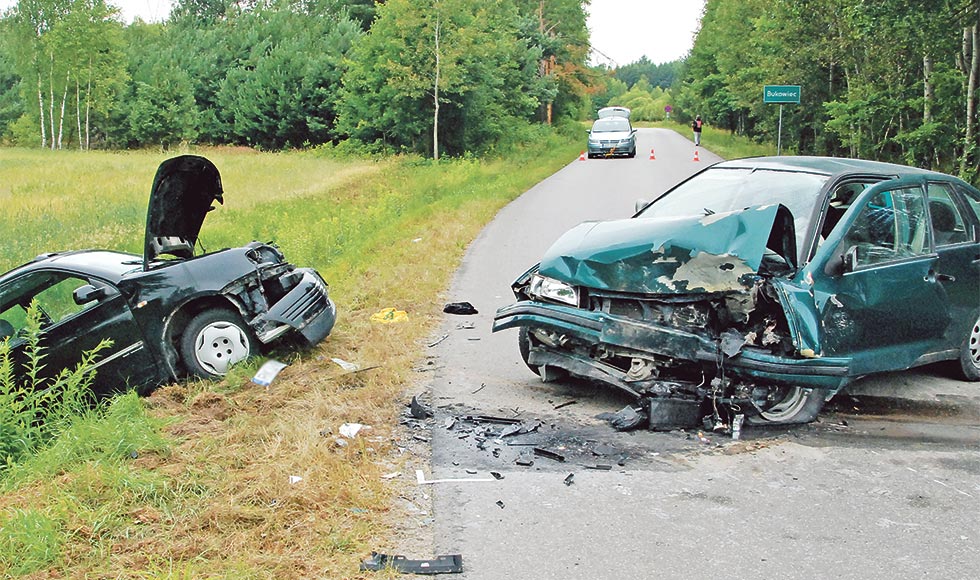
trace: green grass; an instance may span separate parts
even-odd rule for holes
[[[374,550],[394,549],[394,524],[402,515],[391,506],[400,484],[379,477],[401,466],[393,442],[405,395],[415,379],[413,368],[441,317],[445,289],[468,244],[503,205],[578,156],[580,138],[543,137],[532,152],[516,152],[495,160],[447,160],[436,163],[419,159],[337,160],[313,152],[268,154],[226,149],[198,151],[218,164],[227,201],[207,218],[201,240],[211,250],[255,240],[275,240],[292,263],[316,267],[328,281],[340,315],[331,337],[309,352],[275,353],[290,364],[267,390],[248,383],[259,361],[234,370],[222,383],[193,382],[162,387],[145,400],[128,393],[103,411],[80,417],[50,445],[0,475],[0,576],[180,578],[234,578],[379,577],[357,571],[357,562]],[[0,196],[5,208],[0,225],[7,234],[0,241],[0,269],[11,267],[47,250],[93,247],[139,252],[150,182],[163,153],[53,152],[0,148]],[[340,423],[361,422],[374,426],[370,435],[340,447],[333,443]],[[390,305],[409,312],[408,322],[386,325],[370,323],[370,314]],[[344,375],[330,357],[378,368],[370,372]],[[301,485],[288,485],[289,475],[305,477]]]

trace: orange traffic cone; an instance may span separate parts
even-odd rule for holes
[[[584,151],[582,151],[578,159],[580,161],[585,161],[586,159],[586,152]]]
[[[655,159],[654,149],[652,148],[650,153],[649,160],[655,160],[656,158]]]
[[[697,162],[701,161],[699,159],[698,149],[695,149],[694,153],[693,162]]]

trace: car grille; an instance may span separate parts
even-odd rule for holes
[[[703,301],[692,302],[682,301],[663,301],[644,299],[592,295],[589,299],[589,310],[596,311],[685,330],[704,329],[708,324],[711,316],[712,308],[710,303]]]
[[[282,314],[283,320],[294,326],[298,326],[314,317],[328,307],[328,294],[326,286],[319,277],[314,277],[314,281],[307,286],[302,296],[286,309]]]

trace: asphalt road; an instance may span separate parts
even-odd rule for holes
[[[424,485],[432,500],[432,514],[419,514],[420,524],[434,531],[435,554],[462,554],[465,579],[722,578],[850,579],[977,578],[980,569],[980,387],[950,380],[937,368],[862,381],[830,403],[816,424],[794,428],[745,430],[741,442],[710,432],[616,432],[595,415],[620,409],[630,401],[584,382],[542,383],[519,360],[516,330],[490,334],[494,310],[513,301],[509,286],[564,231],[582,221],[629,217],[637,197],[648,199],[719,158],[702,147],[695,162],[693,144],[685,137],[667,130],[640,129],[637,158],[574,161],[506,207],[470,247],[446,301],[470,301],[480,312],[475,316],[448,316],[421,380],[436,416],[427,423],[433,454],[426,479],[480,479]],[[512,426],[473,419],[477,415],[520,419],[531,433],[500,436]],[[553,452],[555,456],[532,455],[533,446]]]

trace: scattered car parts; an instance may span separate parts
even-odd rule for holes
[[[401,555],[390,555],[372,552],[371,558],[361,562],[360,571],[382,571],[389,568],[395,571],[408,574],[429,575],[459,573],[463,572],[462,556],[458,554],[437,556],[434,560],[410,560]]]

